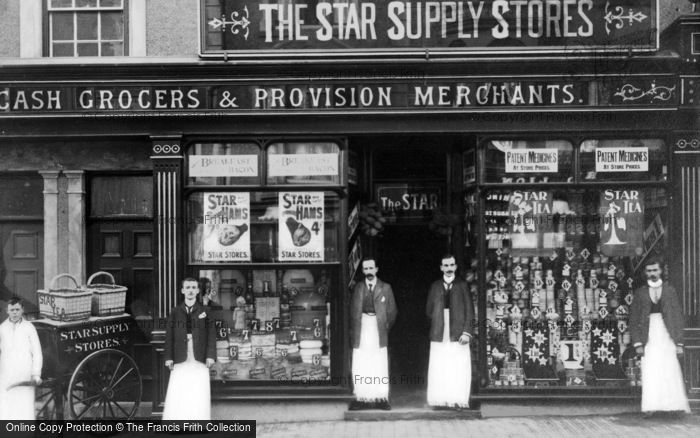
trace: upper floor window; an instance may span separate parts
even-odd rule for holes
[[[48,0],[47,6],[48,22],[48,37],[49,53],[51,57],[64,56],[126,56],[126,0]]]

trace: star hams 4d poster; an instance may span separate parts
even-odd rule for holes
[[[324,192],[279,192],[279,199],[279,261],[307,261],[324,262]]]

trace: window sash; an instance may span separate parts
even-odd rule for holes
[[[121,0],[119,5],[115,6],[75,6],[75,0],[72,0],[72,6],[52,6],[52,2],[53,1],[49,0],[47,6],[47,11],[113,11],[123,11],[125,8],[124,2],[125,1]]]
[[[53,57],[56,44],[72,44],[72,57],[79,57],[79,44],[92,44],[96,45],[97,54],[92,56],[123,56],[127,55],[127,24],[126,4],[123,0],[120,2],[121,6],[111,6],[107,7],[97,6],[87,6],[75,7],[75,0],[72,0],[72,7],[57,7],[51,6],[51,1],[47,2],[48,36],[47,40],[49,57]],[[115,12],[122,12],[122,39],[110,39],[102,38],[102,29],[103,13],[112,13]],[[78,36],[78,13],[95,13],[97,17],[97,22],[96,39],[80,39]],[[73,31],[73,35],[72,39],[53,39],[54,21],[54,17],[59,14],[72,14]],[[103,46],[107,44],[116,44],[122,44],[121,55],[103,55]]]

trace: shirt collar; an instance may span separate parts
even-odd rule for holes
[[[647,280],[647,283],[650,288],[657,288],[662,286],[664,280],[660,279],[655,282],[651,281],[652,280]]]

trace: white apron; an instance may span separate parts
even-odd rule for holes
[[[352,370],[352,378],[354,386],[354,394],[357,400],[363,402],[374,402],[388,400],[389,396],[388,355],[386,347],[379,347],[379,336],[376,316],[363,314],[361,322],[360,348],[353,349]]]
[[[468,409],[471,385],[471,357],[469,345],[462,345],[458,342],[450,342],[449,333],[449,309],[444,309],[444,329],[442,342],[431,342],[430,347],[427,395],[427,401],[430,406],[445,406],[452,407],[456,405]]]
[[[9,385],[30,380],[33,374],[40,375],[42,364],[42,355],[41,348],[36,330],[30,321],[23,320],[16,325],[7,320],[0,325],[0,420],[35,420],[35,409],[34,402],[36,389],[32,386],[21,386],[6,390]]]
[[[190,334],[188,335],[187,350],[187,361],[175,365],[171,373],[166,396],[163,416],[163,420],[196,420],[207,421],[211,419],[211,403],[209,371],[205,364],[195,360],[193,352],[193,342]]]
[[[641,408],[642,412],[661,411],[679,411],[690,412],[680,365],[676,353],[676,346],[669,334],[660,313],[651,313],[649,321],[649,332],[648,339],[641,362],[642,374],[642,397]]]

